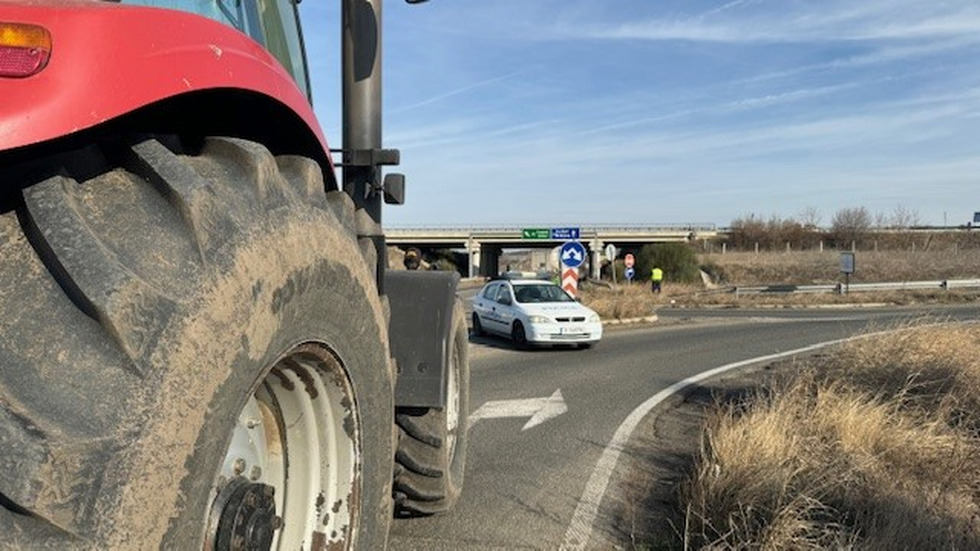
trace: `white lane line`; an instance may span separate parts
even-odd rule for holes
[[[633,410],[619,427],[600,457],[586,485],[567,530],[560,549],[569,551],[585,549],[591,536],[600,503],[620,455],[635,428],[650,411],[673,394],[696,383],[730,370],[810,352],[826,347],[857,339],[871,337],[872,333],[824,342],[797,349],[741,361],[714,368],[678,382],[658,393]]]

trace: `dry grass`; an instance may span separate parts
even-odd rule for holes
[[[797,284],[827,284],[842,281],[840,270],[840,252],[830,250],[822,252],[817,251],[756,253],[748,252],[720,254],[704,254],[699,257],[702,263],[717,266],[725,282],[738,285],[763,285],[776,283]],[[856,269],[851,282],[883,282],[975,278],[980,277],[980,255],[975,250],[963,251],[944,250],[940,251],[918,251],[856,252]]]
[[[977,290],[926,290],[879,292],[854,292],[844,295],[833,293],[791,293],[735,294],[730,291],[735,286],[789,284],[800,285],[841,283],[839,253],[810,251],[774,253],[736,253],[701,255],[700,262],[713,266],[712,270],[721,275],[722,283],[714,286],[665,282],[662,295],[651,294],[648,280],[641,280],[629,285],[619,285],[612,288],[585,286],[580,291],[584,302],[599,313],[603,319],[621,319],[651,315],[657,308],[706,306],[729,307],[762,306],[805,306],[872,303],[906,304],[921,303],[950,303],[978,300]],[[980,278],[980,255],[975,251],[929,251],[911,252],[858,252],[856,272],[850,282],[888,282]]]
[[[603,320],[636,318],[650,315],[662,308],[702,307],[707,306],[732,308],[765,306],[802,307],[825,305],[864,304],[879,304],[883,303],[900,305],[930,303],[957,303],[978,300],[976,290],[927,290],[851,293],[844,295],[833,293],[795,293],[735,294],[726,289],[708,290],[704,286],[689,284],[666,284],[659,295],[652,294],[648,285],[640,284],[608,288],[593,285],[579,289],[583,303],[596,311]]]
[[[607,288],[593,285],[580,288],[579,293],[583,303],[597,312],[603,320],[635,318],[653,315],[656,307],[666,304],[664,295],[654,295],[646,285],[635,284],[628,286],[623,285]]]
[[[830,354],[810,361],[799,377],[741,403],[721,406],[709,417],[694,475],[683,488],[687,513],[686,548],[745,549],[980,549],[980,326],[937,326],[907,328],[847,344]]]

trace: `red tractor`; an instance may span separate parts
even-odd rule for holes
[[[460,495],[465,454],[468,375],[466,320],[455,294],[458,277],[443,272],[387,271],[381,205],[404,198],[404,178],[380,169],[398,161],[398,151],[381,149],[381,0],[342,0],[344,120],[341,181],[309,102],[309,82],[295,0],[138,0],[132,4],[89,0],[0,0],[0,549],[303,549],[384,548],[391,516],[430,514],[446,510]]]

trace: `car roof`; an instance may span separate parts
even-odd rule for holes
[[[533,284],[542,285],[540,284],[549,285],[555,285],[553,282],[545,280],[531,279],[522,279],[518,280],[507,280],[512,284],[516,286],[519,285],[528,285]]]

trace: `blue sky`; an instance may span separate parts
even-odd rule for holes
[[[393,226],[462,225],[587,225],[591,223],[712,223],[723,226],[745,215],[795,217],[814,212],[825,226],[839,209],[863,207],[880,216],[910,211],[921,224],[965,224],[980,207],[980,4],[974,0],[818,0],[660,0],[435,0],[416,6],[389,0],[384,5],[385,87],[384,146],[400,148],[408,192],[407,204],[386,209],[385,224]],[[301,5],[311,65],[315,109],[333,147],[340,147],[339,1],[307,0]]]

